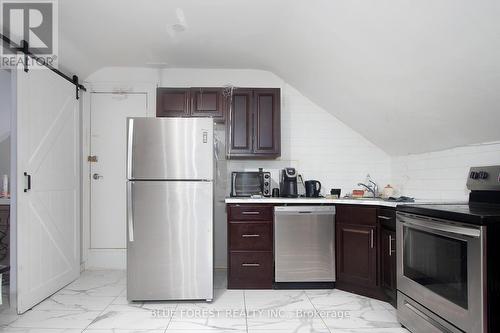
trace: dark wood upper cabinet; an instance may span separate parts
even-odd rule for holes
[[[280,101],[280,89],[258,89],[254,91],[254,117],[255,121],[254,130],[254,153],[259,154],[278,156],[280,155]]]
[[[222,88],[157,88],[157,117],[212,117],[216,121],[220,122],[224,121],[225,111],[225,106]]]
[[[191,88],[190,94],[191,96],[191,110],[190,114],[194,117],[212,117],[220,119],[224,119],[224,103],[223,90],[220,88]]]
[[[187,88],[157,88],[157,111],[156,113],[157,117],[185,117],[189,116],[190,108],[190,90]]]
[[[252,131],[253,125],[253,91],[251,90],[238,89],[234,91],[231,99],[230,114],[228,114],[228,119],[226,129],[226,133],[227,139],[226,143],[228,148],[228,156],[246,156],[251,155],[253,151],[253,147],[252,143],[253,139]]]
[[[233,93],[231,105],[228,108],[228,118],[226,131],[227,137],[227,152],[228,158],[274,158],[279,157],[281,153],[280,114],[281,98],[280,93],[280,89],[256,89],[236,89]]]

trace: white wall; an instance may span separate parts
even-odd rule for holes
[[[341,188],[344,193],[355,188],[357,183],[364,180],[368,173],[381,185],[385,185],[390,179],[390,160],[389,156],[358,133],[348,127],[329,113],[312,102],[293,87],[277,76],[267,71],[253,70],[195,69],[168,69],[161,72],[161,85],[174,87],[207,86],[218,86],[233,85],[237,87],[272,87],[281,88],[282,98],[281,122],[282,140],[282,157],[276,160],[268,161],[256,160],[230,161],[230,170],[245,168],[249,169],[261,166],[268,169],[280,169],[286,166],[295,166],[303,175],[305,179],[315,179],[321,181],[325,189],[325,193],[329,193],[330,188]]]
[[[4,70],[0,70],[0,177],[5,174],[10,175],[10,143],[11,121],[11,96],[12,92],[11,85],[11,73]]]
[[[487,144],[461,147],[435,152],[397,157],[392,158],[392,170],[393,182],[401,194],[423,199],[454,200],[468,200],[468,191],[466,187],[466,182],[469,169],[472,166],[478,166],[500,164],[500,143]]]

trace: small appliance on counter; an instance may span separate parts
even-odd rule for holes
[[[271,197],[271,172],[264,172],[262,168],[260,168],[259,171],[244,171],[232,172],[231,177],[231,190],[230,197],[251,197],[256,195],[260,195],[266,197]]]
[[[331,197],[334,198],[340,198],[341,194],[341,189],[331,189],[330,192]]]
[[[319,181],[315,180],[309,180],[305,182],[305,191],[306,197],[312,197],[316,198],[320,196],[321,187],[321,183]]]
[[[297,189],[298,176],[297,172],[295,168],[286,168],[281,171],[280,189],[281,197],[294,198],[298,198],[298,187]]]

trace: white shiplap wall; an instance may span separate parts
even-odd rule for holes
[[[479,145],[459,147],[442,151],[397,157],[392,158],[392,173],[393,181],[401,194],[423,199],[458,200],[467,200],[469,191],[466,188],[466,180],[470,166],[476,166],[500,164],[500,143],[492,143]]]

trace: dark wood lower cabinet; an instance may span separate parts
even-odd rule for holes
[[[362,295],[375,298],[396,304],[396,216],[395,209],[382,207],[355,205],[336,205],[336,288]],[[273,226],[274,206],[269,204],[227,204],[228,222],[228,289],[273,289],[274,273],[273,242]]]
[[[345,224],[339,223],[336,228],[337,272],[337,288],[359,293],[369,296],[374,297],[378,296],[377,287],[377,261],[376,226],[370,226]]]
[[[227,205],[228,223],[228,289],[272,289],[274,277],[273,242],[273,213],[274,209],[272,205],[246,205],[233,204]]]
[[[268,251],[231,251],[229,259],[229,265],[228,288],[231,289],[272,289],[273,283],[273,253]]]
[[[379,239],[380,245],[379,252],[380,264],[380,286],[388,301],[395,307],[397,302],[396,295],[396,272],[397,263],[396,256],[396,218],[394,210],[384,209],[379,209],[378,218],[380,229],[380,235]]]
[[[9,221],[10,217],[10,205],[0,205],[0,265],[10,266],[10,227],[9,229],[10,223]]]
[[[390,208],[360,206],[356,205],[337,205],[336,226],[336,262],[337,276],[336,287],[339,289],[395,303],[396,287],[396,269],[395,210]]]

